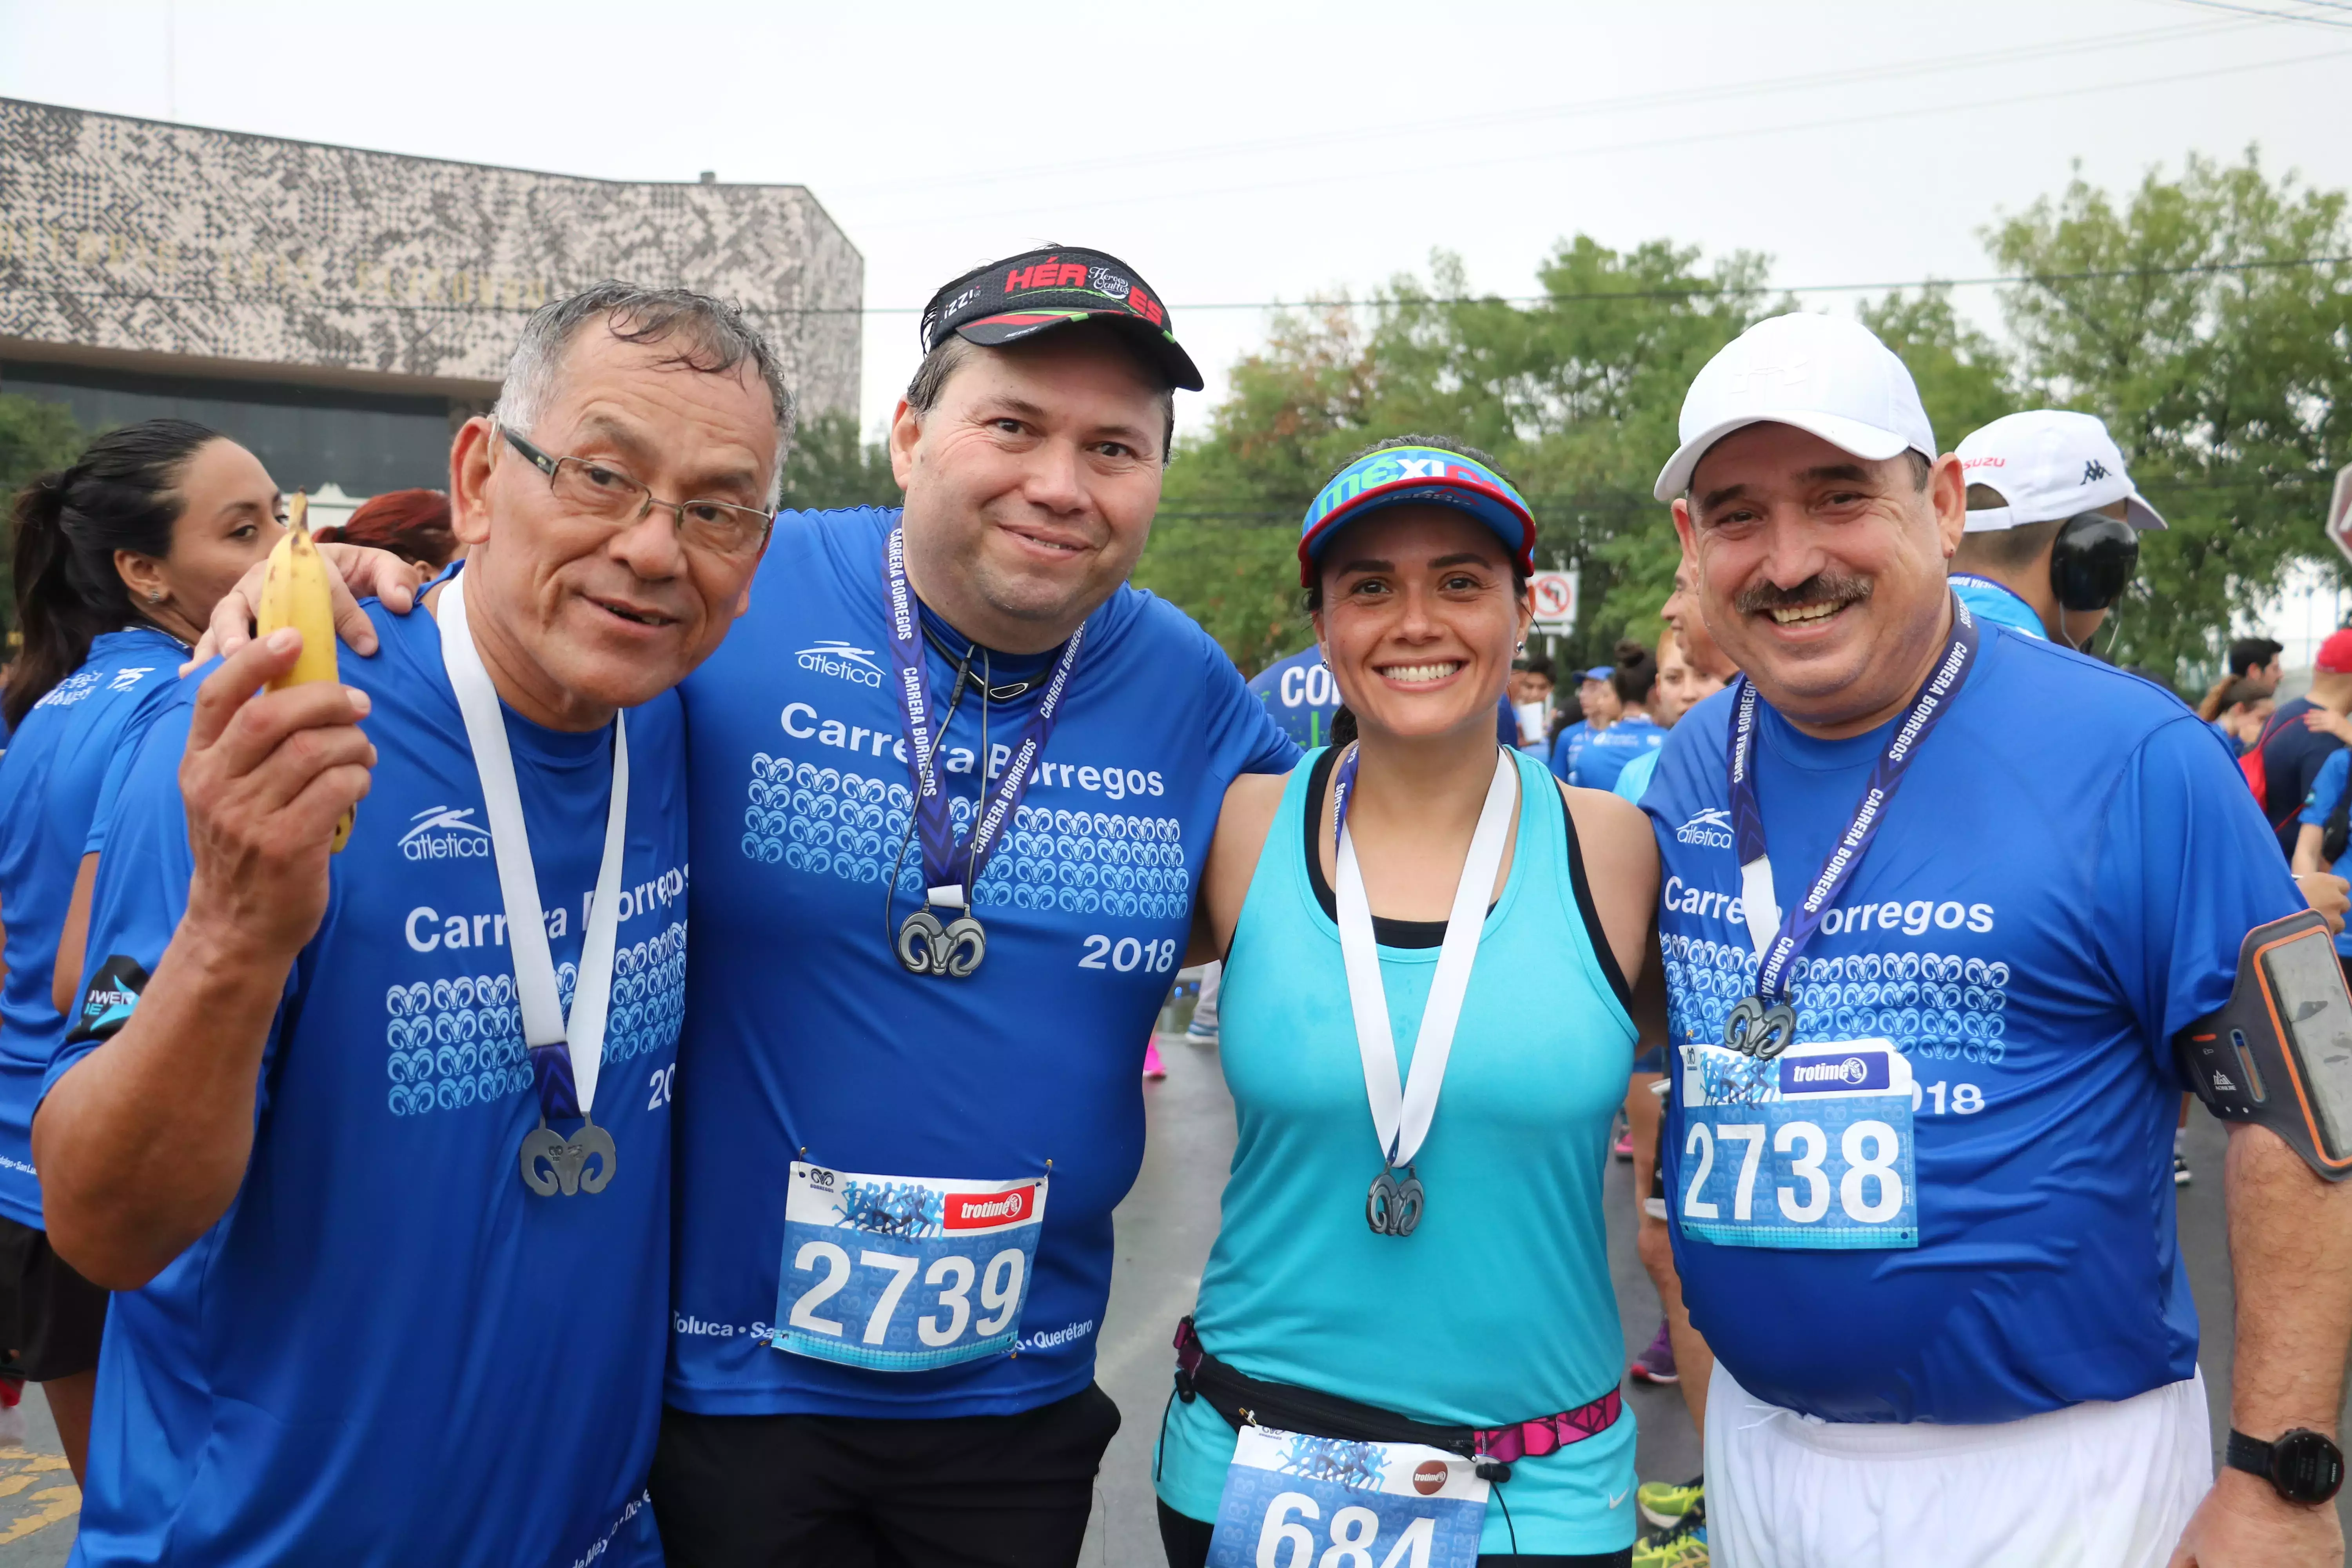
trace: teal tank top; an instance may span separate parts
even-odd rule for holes
[[[1247,1375],[1329,1393],[1437,1424],[1490,1427],[1576,1407],[1610,1392],[1622,1374],[1623,1343],[1606,1252],[1602,1183],[1614,1113],[1624,1098],[1636,1036],[1613,960],[1598,947],[1568,817],[1545,763],[1515,752],[1522,800],[1511,868],[1483,931],[1433,1126],[1414,1163],[1428,1197],[1419,1227],[1406,1239],[1373,1235],[1364,1218],[1366,1189],[1380,1168],[1336,924],[1306,854],[1333,757],[1314,752],[1291,774],[1237,922],[1220,994],[1222,1066],[1236,1108],[1238,1141],[1194,1319],[1204,1347]],[[1634,1541],[1634,1419],[1630,1406],[1608,1431],[1514,1467],[1487,1518],[1482,1551],[1559,1553],[1614,1552]],[[1170,1406],[1156,1473],[1160,1500],[1192,1519],[1213,1521],[1236,1436],[1204,1399]],[[1378,921],[1375,929],[1401,1077],[1407,1075],[1439,947],[1391,945],[1443,928]]]

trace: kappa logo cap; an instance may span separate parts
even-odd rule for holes
[[[1873,332],[1854,321],[1796,311],[1759,321],[1718,353],[1695,377],[1680,413],[1679,447],[1659,475],[1654,492],[1656,500],[1668,502],[1690,489],[1693,474],[1707,449],[1728,435],[1755,423],[1780,423],[1802,429],[1860,458],[1878,462],[1915,449],[1932,461],[1938,456],[1932,427],[1907,368]]]
[[[1969,510],[1966,524],[1968,532],[2000,531],[2036,522],[2061,521],[2121,500],[2126,504],[2126,521],[2140,531],[2166,529],[2166,521],[2137,492],[2126,469],[2122,455],[2101,420],[2084,413],[2042,408],[2006,416],[1970,434],[1957,449],[1968,484],[1990,486],[2007,500],[2006,507]]]
[[[1021,253],[956,278],[936,292],[921,315],[919,332],[927,355],[950,332],[981,346],[1001,346],[1078,321],[1097,319],[1113,321],[1129,332],[1177,388],[1199,392],[1205,385],[1201,373],[1172,334],[1167,308],[1131,267],[1107,253],[1077,247],[1059,247]]]

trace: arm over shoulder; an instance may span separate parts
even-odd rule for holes
[[[1203,665],[1208,755],[1235,773],[1286,774],[1301,755],[1300,748],[1276,726],[1264,700],[1251,692],[1234,663],[1205,631],[1171,606],[1171,610],[1200,642]]]
[[[1222,959],[1230,949],[1237,921],[1288,780],[1286,774],[1245,772],[1228,785],[1203,870],[1187,963],[1197,963]]]

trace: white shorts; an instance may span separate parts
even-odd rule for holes
[[[2008,1423],[1970,1426],[1825,1423],[1755,1399],[1717,1363],[1709,1385],[1705,1439],[1707,1523],[1713,1561],[1726,1568],[2162,1568],[2213,1478],[2208,1408],[2201,1374],[2119,1403],[2089,1403]]]

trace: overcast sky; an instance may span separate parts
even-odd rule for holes
[[[1288,4],[846,5],[414,0],[368,6],[159,0],[0,0],[0,95],[360,147],[613,178],[802,183],[816,194],[866,258],[867,317],[862,418],[884,418],[916,360],[913,310],[946,278],[1035,242],[1089,244],[1124,257],[1175,309],[1176,330],[1212,380],[1208,397],[1182,399],[1182,424],[1195,429],[1231,363],[1264,336],[1264,311],[1184,308],[1370,289],[1442,247],[1462,254],[1476,288],[1523,295],[1548,247],[1580,230],[1618,247],[1652,238],[1768,253],[1782,286],[1982,275],[1981,226],[2063,187],[2075,161],[2093,182],[2121,187],[2193,152],[2232,158],[2257,142],[2267,163],[2336,189],[2352,185],[2352,5],[2340,0],[1978,0],[1890,5],[1885,0],[1692,0],[1667,5]],[[1969,289],[1963,302],[1992,321],[1991,291]]]

